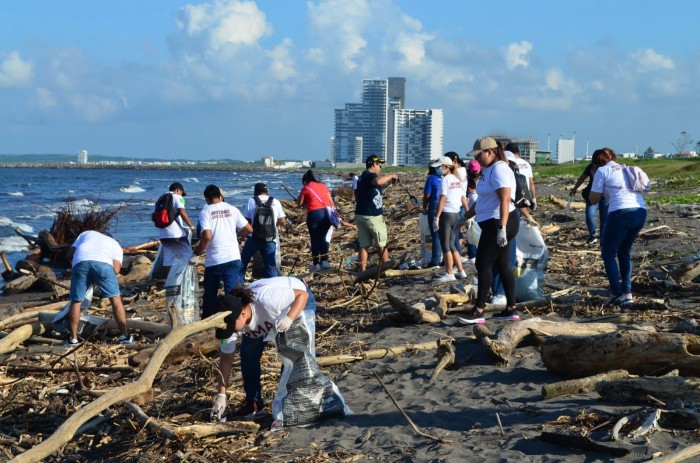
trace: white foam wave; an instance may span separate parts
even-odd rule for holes
[[[20,192],[7,192],[6,194],[10,196],[24,196],[24,193]]]
[[[128,193],[138,193],[143,192],[146,190],[138,186],[132,185],[128,187],[122,187],[118,190],[121,192]]]
[[[94,210],[98,211],[102,209],[97,205],[88,199],[81,199],[75,200],[70,202],[70,206],[73,211],[77,213],[85,213]]]
[[[12,236],[10,237],[0,238],[0,250],[4,250],[7,252],[17,252],[24,251],[28,249],[28,245],[27,241],[22,238],[18,236]]]
[[[194,177],[190,177],[186,178],[183,178],[183,181],[189,183],[199,183],[199,182],[198,178]]]
[[[33,228],[29,225],[21,223],[17,223],[9,218],[0,215],[0,227],[10,227],[14,229],[18,229],[22,232],[27,233],[33,233]]]
[[[56,213],[48,210],[46,212],[34,214],[32,215],[26,214],[22,214],[18,215],[15,217],[16,219],[27,220],[33,220],[41,218],[44,218],[55,217]]]

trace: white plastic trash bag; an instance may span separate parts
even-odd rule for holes
[[[430,226],[427,214],[420,214],[419,219],[419,228],[421,248],[420,249],[421,266],[425,268],[431,263],[433,246]],[[441,258],[442,254],[441,249],[438,254]]]
[[[171,268],[165,283],[166,306],[170,315],[170,307],[174,307],[179,319],[179,323],[182,325],[188,324],[199,320],[199,309],[198,302],[199,284],[198,275],[196,271],[195,264],[184,258],[178,256]]]
[[[53,327],[55,331],[62,333],[68,333],[68,316],[72,302],[69,300],[61,311],[56,314],[53,319]],[[81,322],[87,322],[87,316],[83,316],[82,313],[90,307],[93,296],[93,288],[91,285],[87,290],[84,298],[81,304],[80,311],[81,309]],[[84,325],[86,323],[79,323],[79,335],[83,336],[80,329],[80,324]]]
[[[549,254],[542,236],[538,227],[529,225],[525,221],[521,221],[519,230],[516,240],[516,261],[514,269],[516,289],[516,301],[520,302],[540,299],[544,298],[543,288],[544,278],[544,273],[547,266]]]
[[[480,240],[481,229],[477,222],[471,218],[468,222],[471,222],[471,225],[467,224],[468,227],[466,233],[466,239],[469,244],[476,246],[478,246],[479,238]]]

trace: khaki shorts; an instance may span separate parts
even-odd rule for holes
[[[387,231],[383,216],[370,216],[356,215],[355,219],[359,234],[359,243],[361,248],[367,248],[371,246],[382,247],[386,246],[388,238]]]

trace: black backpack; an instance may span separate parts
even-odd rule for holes
[[[155,204],[155,210],[152,214],[152,220],[157,228],[166,228],[172,224],[175,221],[179,214],[179,208],[175,209],[173,202],[173,194],[169,192],[159,197]]]
[[[273,208],[272,207],[273,197],[270,196],[266,202],[262,203],[258,196],[253,196],[257,206],[252,225],[253,229],[253,237],[259,241],[264,242],[274,241],[276,236],[276,227]]]
[[[516,183],[515,198],[514,203],[517,209],[518,208],[528,207],[532,208],[532,204],[527,177],[517,171],[514,171]]]

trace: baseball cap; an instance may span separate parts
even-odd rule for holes
[[[441,156],[432,164],[430,166],[436,168],[444,165],[452,166],[453,162],[449,157],[445,156]]]
[[[183,197],[187,195],[186,194],[184,188],[182,184],[178,182],[175,182],[171,184],[169,188],[169,191],[172,192],[178,189],[182,190],[182,195]]]
[[[507,159],[512,161],[516,161],[516,157],[515,156],[511,151],[505,151],[505,155]]]
[[[262,182],[261,182],[254,184],[254,195],[258,195],[263,194],[268,192],[268,189],[266,184]]]
[[[229,311],[233,312],[223,319],[226,323],[226,328],[217,328],[215,333],[216,339],[228,339],[235,333],[235,322],[242,312],[242,304],[239,298],[229,294],[217,297],[216,313]]]
[[[469,152],[466,156],[473,157],[478,154],[482,151],[489,149],[493,149],[497,148],[497,144],[495,140],[491,137],[481,137],[475,141],[473,146],[473,150]]]
[[[378,162],[379,163],[385,163],[385,160],[381,160],[377,155],[371,155],[367,157],[366,162],[366,166],[369,167]]]
[[[481,171],[481,167],[480,163],[476,160],[470,160],[468,164],[467,171],[470,172],[474,173],[478,173]]]

